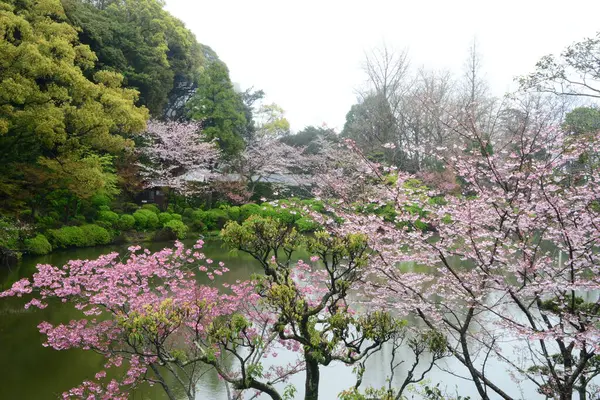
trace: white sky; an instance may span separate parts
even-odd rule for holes
[[[276,102],[285,109],[293,131],[297,131],[310,124],[319,125],[325,122],[331,127],[342,129],[349,107],[356,102],[355,89],[365,82],[361,67],[365,52],[385,42],[388,47],[399,49],[407,48],[413,68],[423,65],[429,68],[446,69],[460,73],[470,44],[475,36],[483,61],[483,68],[496,95],[503,95],[513,84],[513,77],[531,72],[536,61],[545,54],[558,53],[571,43],[593,35],[599,30],[600,0],[503,0],[499,1],[479,0],[372,0],[368,1],[338,0],[244,0],[166,0],[166,8],[174,15],[184,21],[202,43],[210,46],[229,67],[231,79],[244,89],[251,86],[265,91],[268,102]]]

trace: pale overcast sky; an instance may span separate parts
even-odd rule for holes
[[[231,79],[243,89],[253,86],[266,92],[268,101],[277,103],[285,109],[294,132],[309,124],[318,125],[324,124],[341,129],[350,106],[356,102],[355,89],[365,82],[361,67],[365,52],[385,42],[391,48],[407,48],[412,65],[460,72],[466,58],[469,45],[475,36],[483,59],[483,68],[495,93],[501,95],[511,87],[514,76],[532,71],[536,61],[545,54],[557,53],[573,42],[593,35],[600,30],[600,1],[596,0],[515,0],[490,1],[484,0],[395,1],[373,0],[368,1],[308,0],[297,1],[283,0],[166,0],[166,8],[188,26],[202,43],[210,46],[229,67]]]

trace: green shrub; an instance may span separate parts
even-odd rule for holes
[[[211,209],[206,211],[201,210],[197,210],[193,212],[191,220],[191,224],[194,229],[198,231],[211,230],[217,230],[222,228],[229,219],[228,214],[225,210],[221,209]]]
[[[319,229],[320,225],[311,219],[306,217],[302,217],[295,221],[295,224],[298,231],[303,233],[317,231],[315,230]]]
[[[259,205],[252,203],[247,203],[249,204],[245,204],[240,207],[240,220],[242,221],[246,220],[249,216],[254,215],[260,215],[261,213],[261,208]]]
[[[160,211],[158,207],[154,204],[144,204],[142,207],[143,210],[147,210],[151,211],[157,215],[161,212]]]
[[[128,214],[125,214],[121,215],[117,224],[117,228],[121,230],[125,231],[133,229],[136,223],[134,216]]]
[[[205,211],[201,210],[197,210],[192,213],[190,220],[191,220],[191,224],[194,230],[199,231],[203,231],[206,229],[205,220]]]
[[[66,226],[59,229],[52,229],[47,232],[53,247],[67,248],[70,247],[85,247],[111,243],[111,236],[107,229],[95,224],[88,224],[80,227],[76,226]]]
[[[111,198],[107,196],[102,194],[97,194],[93,196],[92,197],[90,201],[92,205],[96,208],[100,209],[101,206],[109,206],[111,202]]]
[[[83,215],[76,215],[69,220],[69,225],[78,226],[86,224],[86,217]]]
[[[165,223],[173,219],[172,214],[165,212],[158,214],[159,219],[159,223],[164,226]]]
[[[133,215],[135,222],[136,229],[137,228],[141,230],[146,229],[148,222],[148,214],[147,210],[136,210]]]
[[[428,203],[431,205],[446,205],[447,203],[446,199],[442,196],[435,196],[429,198]]]
[[[426,223],[420,220],[416,220],[414,223],[415,228],[422,231],[426,231],[429,229],[429,225]]]
[[[322,200],[314,200],[310,199],[308,200],[304,200],[303,199],[302,204],[307,206],[314,211],[321,213],[325,212],[325,206]]]
[[[149,212],[148,217],[147,228],[150,229],[155,229],[161,226],[159,220],[158,215],[152,212]]]
[[[142,230],[149,229],[156,229],[159,225],[159,219],[157,214],[150,210],[146,209],[142,209],[136,211],[133,216],[135,220],[135,224],[137,228]]]
[[[208,230],[215,230],[222,229],[228,220],[228,216],[226,211],[222,209],[212,209],[204,212],[204,223]]]
[[[136,203],[131,203],[127,202],[129,203],[124,203],[122,206],[122,208],[124,212],[132,213],[136,211],[139,207]]]
[[[105,245],[111,243],[111,236],[108,230],[104,228],[94,224],[90,224],[79,227],[86,239],[85,246]]]
[[[5,218],[0,216],[0,248],[4,248],[12,250],[17,250],[19,246],[20,229],[16,223],[16,221]]]
[[[42,229],[46,229],[55,228],[59,226],[60,225],[58,221],[51,216],[49,215],[45,215],[47,216],[40,216],[36,217],[36,221],[38,226]]]
[[[173,233],[174,236],[178,239],[185,239],[188,229],[188,227],[181,221],[172,219],[164,224],[163,227]]]
[[[119,215],[116,213],[112,211],[100,211],[98,214],[98,221],[100,221],[108,223],[111,227],[115,227],[117,223],[119,220]]]
[[[277,219],[289,225],[293,224],[302,217],[300,212],[296,209],[272,207],[271,212],[272,217]]]
[[[241,212],[240,207],[236,206],[226,207],[226,211],[228,215],[228,219],[234,221],[241,222],[240,220]]]
[[[194,210],[195,209],[187,207],[189,208],[185,208],[183,212],[183,218],[190,221],[194,218],[193,217]]]
[[[95,224],[99,226],[108,230],[112,229],[113,227],[114,226],[110,223],[105,221],[96,221]],[[83,225],[82,223],[81,225]]]
[[[171,213],[171,216],[173,220],[175,220],[182,221],[183,219],[182,220],[182,215],[180,214],[175,213]]]
[[[25,249],[28,253],[38,255],[42,255],[50,253],[52,251],[52,247],[47,238],[42,234],[38,234],[33,238],[27,239],[24,241]]]
[[[84,238],[80,227],[76,226],[65,226],[59,229],[52,229],[48,230],[47,234],[53,247],[55,248],[60,247],[60,248],[77,247],[84,247],[86,242]]]
[[[100,212],[105,211],[110,211],[110,207],[106,205],[101,205],[103,206],[99,206],[98,209]]]

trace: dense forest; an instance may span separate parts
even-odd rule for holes
[[[57,351],[89,350],[102,356],[104,368],[75,387],[63,387],[63,398],[125,399],[155,384],[169,400],[199,398],[198,384],[210,373],[217,376],[228,400],[256,398],[317,400],[331,382],[321,378],[328,366],[351,366],[354,379],[335,395],[344,400],[456,399],[600,399],[600,154],[600,35],[575,43],[558,55],[548,55],[517,79],[517,91],[500,97],[490,90],[477,41],[469,45],[462,73],[413,67],[408,53],[383,46],[366,53],[363,66],[365,79],[339,133],[323,124],[293,132],[281,106],[266,102],[262,89],[237,90],[225,63],[158,0],[0,0],[0,259],[2,269],[10,272],[0,291],[0,342],[24,311],[35,316],[45,346]],[[126,245],[121,253],[106,249],[97,259],[72,260],[62,266],[44,262],[28,273],[18,268],[30,257],[111,245]],[[240,279],[223,261],[205,255],[205,240],[248,257],[255,270]],[[436,369],[462,380],[470,394],[429,379]],[[61,312],[73,305],[69,322],[34,313],[47,308]],[[365,385],[371,371],[385,375],[385,384]],[[162,241],[168,247],[155,253],[141,248]],[[386,363],[374,367],[373,360],[383,354]]]

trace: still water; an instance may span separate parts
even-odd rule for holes
[[[33,307],[28,310],[23,309],[25,299],[3,297],[0,301],[0,400],[35,400],[56,399],[65,391],[79,384],[84,380],[93,378],[94,374],[101,370],[104,362],[103,358],[91,352],[79,350],[57,351],[42,346],[43,336],[38,332],[37,325],[44,320],[53,323],[66,322],[81,315],[70,306],[58,303],[41,310]],[[76,249],[53,253],[46,256],[25,258],[17,265],[8,270],[0,270],[0,290],[5,290],[15,281],[24,277],[30,277],[35,271],[35,266],[40,263],[61,265],[72,259],[91,259],[110,252],[127,253],[126,246],[105,246],[93,248]],[[252,274],[260,271],[258,264],[248,254],[228,252],[217,239],[205,242],[204,253],[215,261],[223,261],[231,271],[214,281],[218,284],[248,278]],[[321,399],[335,399],[341,391],[354,385],[355,379],[350,368],[340,363],[322,368],[321,379]],[[391,357],[389,349],[384,349],[369,360],[367,371],[363,379],[363,388],[370,386],[379,387],[385,386]],[[430,374],[429,383],[434,385],[439,382],[441,387],[474,399],[478,398],[474,387],[470,382],[435,368]],[[197,399],[227,400],[226,387],[213,372],[207,372],[198,384]],[[500,382],[506,383],[504,389],[518,398],[530,399],[541,398],[530,386],[517,387],[504,370],[500,367],[495,373]],[[131,399],[167,399],[160,387],[143,386],[131,393]],[[405,378],[403,372],[412,362],[409,349],[404,349],[396,356],[405,357],[406,361],[395,374],[399,383]],[[452,359],[447,359],[441,366],[455,374],[467,375],[462,365]],[[290,381],[298,388],[298,397],[302,396],[303,378],[302,372]],[[144,246],[154,251],[173,245],[172,243],[154,243]],[[283,352],[273,361],[285,363],[294,355]],[[421,398],[408,393],[408,398]],[[186,241],[186,245],[191,245],[194,241]]]

